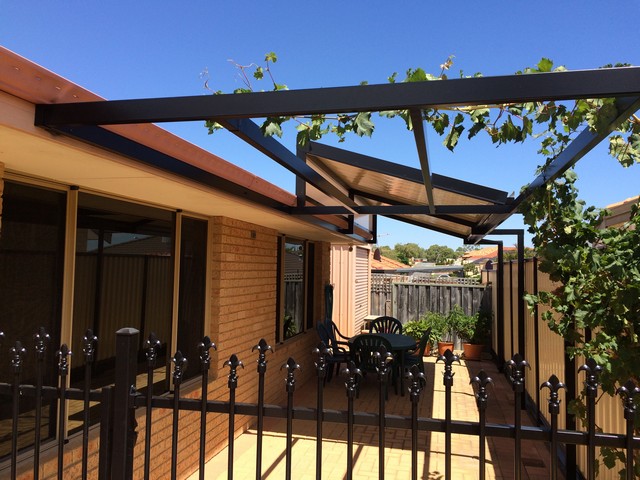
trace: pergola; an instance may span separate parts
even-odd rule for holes
[[[455,79],[450,80],[254,93],[37,105],[35,125],[87,142],[228,193],[248,199],[363,242],[376,243],[378,214],[460,238],[466,243],[498,244],[498,293],[503,292],[502,241],[484,239],[488,235],[516,235],[518,247],[518,299],[524,296],[524,231],[497,228],[535,191],[555,179],[607,137],[609,133],[640,108],[640,67]],[[559,101],[588,98],[615,98],[617,113],[609,122],[607,131],[596,132],[587,128],[514,198],[503,191],[436,174],[431,171],[427,150],[427,138],[421,113],[422,109],[509,104],[539,101]],[[296,175],[296,206],[286,205],[123,136],[109,129],[112,125],[192,121],[213,120]],[[414,138],[420,170],[314,142],[292,152],[274,138],[264,136],[254,118],[389,111],[406,109],[412,118]],[[519,332],[524,332],[524,303],[523,299],[517,303]],[[499,339],[503,326],[502,301],[499,295],[497,310]],[[369,215],[368,227],[355,221],[360,215]],[[521,333],[518,343],[519,350],[524,352],[524,337]],[[503,360],[503,348],[499,342],[497,354]]]
[[[449,80],[255,93],[88,102],[37,105],[35,124],[98,146],[227,192],[242,196],[366,242],[376,243],[376,215],[382,215],[461,238],[465,243],[478,243],[488,234],[505,233],[497,228],[507,218],[537,189],[556,178],[605,138],[609,132],[640,108],[640,67],[455,79]],[[422,109],[521,103],[525,102],[612,97],[616,99],[617,114],[610,122],[607,132],[582,131],[562,153],[515,198],[508,196],[506,192],[436,174],[431,171],[427,150],[427,138],[421,114]],[[297,207],[292,207],[245,190],[217,176],[110,131],[108,125],[193,121],[213,120],[296,175]],[[412,118],[414,138],[420,169],[405,166],[312,142],[294,153],[272,137],[265,137],[253,118],[386,111],[407,110]],[[347,230],[321,219],[326,215],[347,218]],[[353,220],[360,215],[371,215],[368,228],[358,224]]]

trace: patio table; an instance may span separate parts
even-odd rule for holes
[[[401,395],[404,396],[404,379],[405,357],[405,353],[409,350],[416,348],[416,342],[414,338],[410,336],[402,334],[384,333],[366,333],[351,337],[348,342],[350,347],[353,345],[355,338],[365,335],[376,335],[384,338],[389,341],[393,354],[400,358],[400,385]]]

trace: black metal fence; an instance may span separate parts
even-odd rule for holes
[[[317,375],[317,403],[315,408],[294,406],[298,365],[292,357],[285,363],[287,404],[283,406],[264,404],[267,353],[272,349],[263,338],[252,350],[257,351],[258,403],[236,403],[235,393],[239,383],[238,368],[243,365],[235,354],[227,360],[229,401],[211,401],[207,399],[208,374],[210,363],[209,350],[217,348],[206,336],[198,347],[201,372],[201,399],[181,398],[180,391],[186,360],[179,351],[172,357],[174,393],[162,396],[144,395],[136,391],[136,360],[139,338],[138,330],[126,328],[116,332],[116,385],[91,391],[91,365],[96,338],[89,330],[85,336],[83,352],[86,370],[84,389],[66,388],[69,350],[64,344],[57,352],[59,387],[21,384],[22,363],[27,352],[19,341],[9,349],[13,377],[9,383],[0,383],[0,395],[10,396],[12,400],[11,426],[14,440],[18,436],[20,401],[25,396],[83,401],[84,418],[82,441],[82,478],[87,478],[89,404],[96,401],[101,403],[98,479],[130,479],[133,475],[133,451],[136,440],[135,408],[146,408],[144,477],[149,479],[150,454],[152,441],[152,413],[154,409],[166,409],[172,412],[171,478],[176,478],[178,470],[179,411],[200,412],[199,464],[201,480],[205,474],[206,417],[209,412],[228,414],[228,478],[232,480],[234,471],[235,415],[255,416],[257,422],[256,479],[262,478],[262,457],[263,423],[265,417],[286,418],[286,479],[292,478],[293,420],[308,420],[316,422],[316,478],[321,479],[322,472],[323,426],[328,421],[347,425],[347,478],[351,480],[354,463],[354,429],[358,426],[378,426],[379,478],[384,478],[385,428],[402,429],[411,433],[412,452],[411,479],[418,479],[418,438],[429,432],[443,432],[445,436],[445,479],[452,479],[452,434],[479,436],[478,478],[484,479],[486,467],[485,441],[489,436],[513,439],[514,479],[522,479],[522,443],[526,439],[550,444],[551,478],[556,478],[561,445],[586,445],[589,461],[588,479],[595,478],[596,448],[604,446],[619,448],[626,453],[626,479],[634,478],[633,452],[640,448],[640,438],[633,436],[637,399],[640,395],[640,388],[631,380],[618,390],[623,404],[627,426],[627,435],[599,433],[595,425],[595,405],[600,367],[591,359],[581,368],[586,374],[587,421],[585,431],[558,430],[556,421],[559,410],[558,392],[565,386],[554,375],[540,387],[549,389],[548,403],[551,420],[550,426],[536,427],[523,426],[521,400],[524,390],[524,373],[527,363],[518,353],[504,366],[515,396],[513,424],[486,423],[486,411],[489,399],[487,389],[492,380],[483,370],[473,379],[479,422],[458,421],[451,418],[452,406],[453,364],[460,359],[449,350],[437,360],[444,363],[445,419],[418,417],[418,407],[426,382],[423,374],[415,364],[408,374],[411,416],[388,415],[385,411],[386,386],[394,360],[382,347],[378,353],[379,411],[375,413],[355,412],[354,403],[362,376],[355,363],[349,363],[345,385],[346,410],[329,410],[324,408],[324,388],[330,352],[322,343],[313,351]],[[65,478],[65,402],[59,402],[57,478]],[[152,387],[158,341],[152,334],[146,342],[148,367],[146,387]],[[46,343],[46,332],[40,331],[35,337],[35,354],[39,379]],[[39,453],[42,446],[36,428],[33,446],[33,477],[39,478]],[[16,478],[18,445],[13,441],[11,452],[11,478]]]

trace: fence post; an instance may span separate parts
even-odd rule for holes
[[[486,411],[488,398],[487,387],[489,383],[493,383],[493,380],[488,376],[484,370],[481,370],[478,375],[472,378],[470,383],[478,385],[478,391],[475,396],[479,414],[479,480],[484,480],[486,476],[486,448],[485,444],[486,440]]]
[[[116,331],[116,360],[114,394],[114,405],[112,466],[111,471],[113,480],[122,480],[131,479],[133,475],[133,451],[137,435],[135,431],[137,424],[135,418],[134,409],[130,404],[131,388],[135,386],[139,330],[128,327]]]
[[[437,358],[436,362],[444,361],[443,382],[445,389],[445,480],[451,480],[452,476],[452,464],[451,460],[452,450],[451,442],[452,430],[451,425],[452,417],[452,394],[453,378],[455,374],[452,370],[453,361],[459,363],[459,356],[454,354],[449,348],[444,353]]]

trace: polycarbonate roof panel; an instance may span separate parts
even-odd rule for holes
[[[324,146],[320,149],[324,152],[334,152],[338,158],[331,158],[327,155],[319,155],[314,152],[307,153],[306,159],[310,166],[344,190],[356,194],[352,197],[361,206],[389,206],[396,205],[427,206],[426,188],[422,181],[422,174],[420,170],[355,154],[330,147]],[[504,204],[507,199],[507,193],[490,188],[437,175],[432,176],[434,206],[467,206]],[[481,224],[488,214],[456,213],[444,216],[413,214],[400,214],[388,215],[397,219],[461,237],[466,237],[472,233],[472,227]],[[308,199],[319,205],[332,206],[340,205],[338,201],[307,184],[306,194]],[[354,155],[358,158],[350,164],[349,155]],[[314,144],[315,150],[319,149],[318,144]]]

